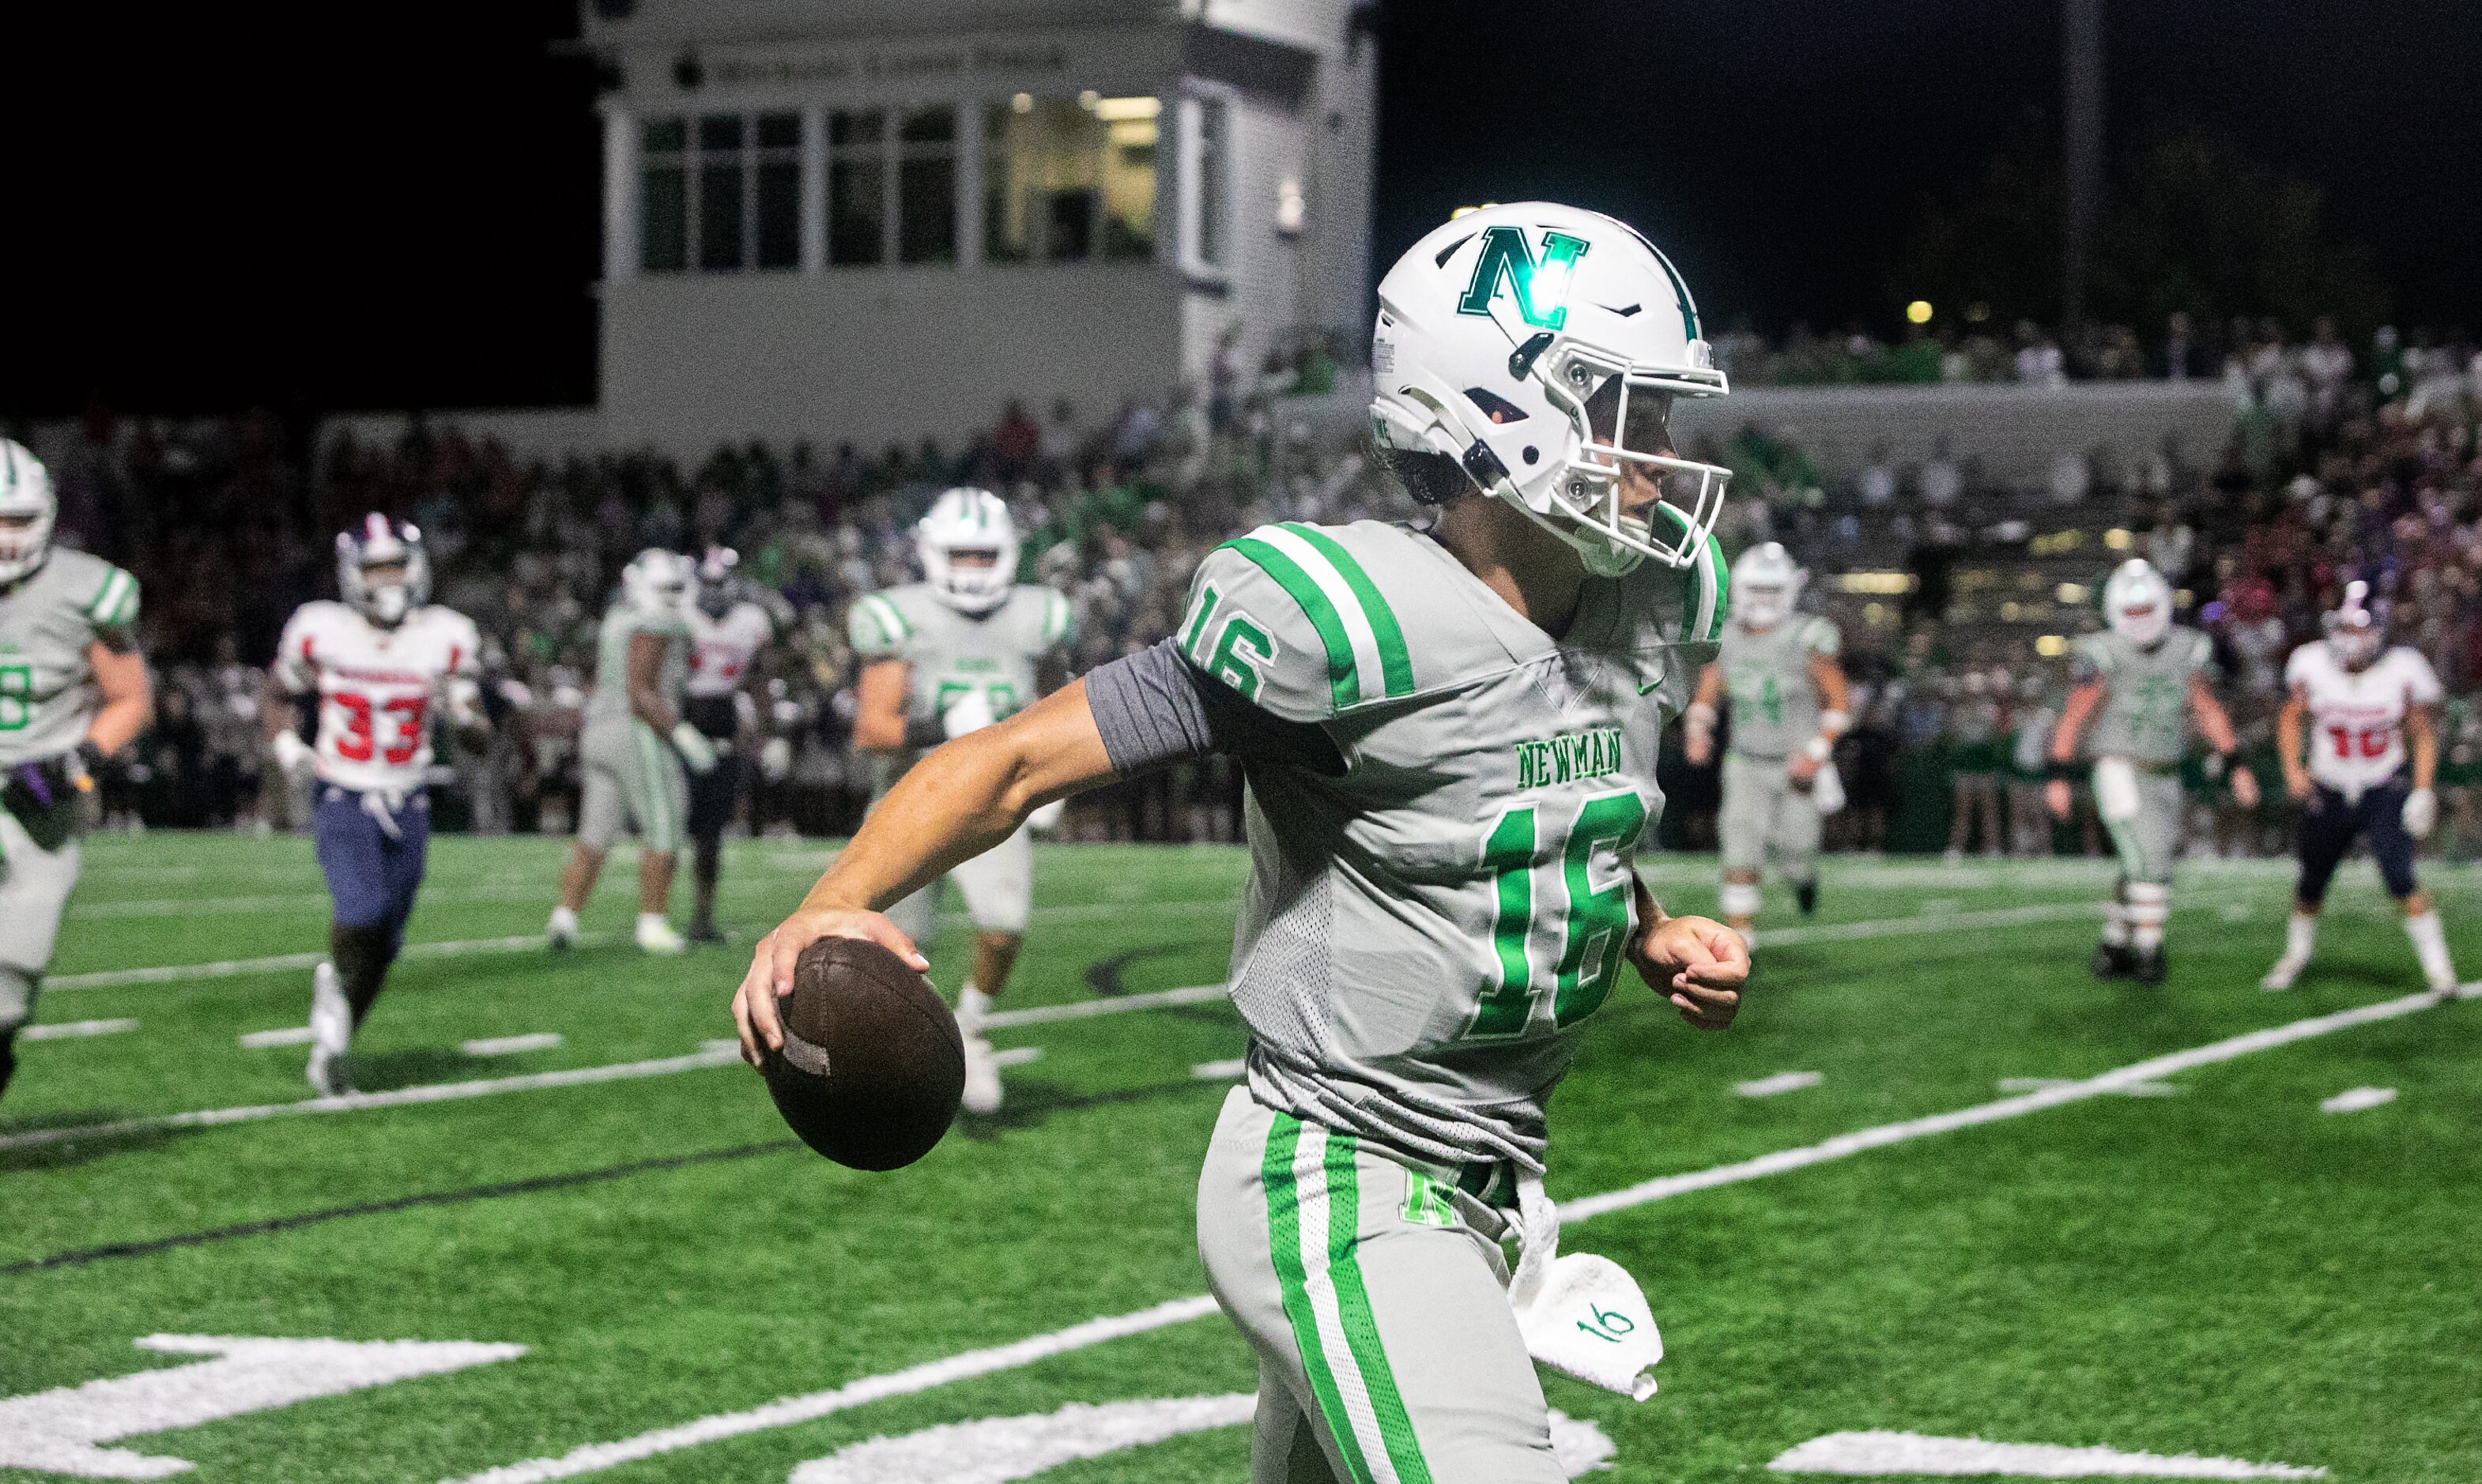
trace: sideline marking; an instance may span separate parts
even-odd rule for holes
[[[1220,1001],[1227,998],[1227,986],[1218,984],[1189,986],[1103,1000],[1084,1001],[988,1013],[982,1022],[986,1028],[997,1028],[1113,1015],[1137,1010]]]
[[[156,1334],[134,1341],[142,1350],[210,1358],[0,1400],[0,1467],[93,1478],[145,1479],[189,1471],[194,1466],[184,1459],[96,1445],[114,1440],[197,1426],[209,1421],[289,1406],[297,1402],[512,1359],[526,1353],[522,1344],[401,1341],[354,1342],[330,1339],[274,1339]]]
[[[21,1040],[31,1041],[82,1038],[121,1033],[138,1029],[139,1022],[133,1018],[117,1018],[21,1027],[17,1034]]]
[[[460,1043],[460,1051],[469,1057],[487,1057],[555,1049],[563,1045],[565,1040],[561,1033],[546,1031],[499,1037],[469,1039]]]
[[[2319,1106],[2322,1112],[2333,1114],[2356,1112],[2377,1107],[2394,1101],[2398,1095],[2397,1089],[2363,1086],[2350,1089],[2323,1100]]]
[[[316,1038],[311,1028],[306,1026],[286,1027],[243,1033],[238,1038],[238,1044],[245,1049],[266,1049],[308,1044]]]
[[[1732,1086],[1735,1093],[1746,1098],[1765,1098],[1815,1086],[1823,1081],[1823,1074],[1812,1071],[1790,1071],[1764,1078],[1737,1082]]]
[[[2191,1455],[2166,1456],[2096,1447],[2011,1444],[1885,1431],[1840,1432],[1812,1440],[1779,1456],[1767,1466],[1772,1472],[1834,1474],[1850,1476],[1997,1475],[2045,1478],[2123,1477],[2218,1479],[2313,1479],[2327,1477],[2327,1470]]]
[[[2012,1077],[1997,1080],[1996,1087],[2000,1092],[2014,1094],[2044,1090],[2049,1088],[2073,1085],[2076,1080],[2064,1078]],[[2183,1090],[2178,1084],[2166,1082],[2141,1082],[2120,1089],[2122,1095],[2131,1097],[2159,1097],[2179,1095]]]
[[[313,1098],[293,1103],[251,1106],[140,1117],[94,1125],[49,1128],[0,1136],[0,1152],[125,1134],[149,1130],[213,1126],[261,1121],[289,1115],[337,1113],[372,1108],[451,1102],[506,1093],[632,1080],[729,1065],[738,1061],[737,1047],[729,1051],[703,1050],[687,1055],[492,1079],[422,1085],[385,1091]]]
[[[885,1397],[909,1394],[1217,1313],[1213,1298],[1201,1294],[935,1362],[734,1413],[721,1414],[611,1443],[583,1445],[567,1453],[495,1468],[447,1484],[547,1484],[720,1440],[811,1420]],[[2131,1064],[2077,1082],[1938,1115],[1862,1130],[1818,1143],[1559,1204],[1564,1225],[1693,1191],[1769,1177],[1907,1140],[2014,1117],[2123,1090],[2126,1086],[2368,1023],[2413,1014],[2442,1002],[2427,992],[2255,1031]]]
[[[1191,1070],[1192,1078],[1202,1080],[1237,1080],[1247,1076],[1247,1058],[1221,1059],[1194,1064]]]

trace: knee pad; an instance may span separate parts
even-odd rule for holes
[[[1727,882],[1722,885],[1720,896],[1721,909],[1727,917],[1753,917],[1759,911],[1763,898],[1761,887],[1756,883]]]

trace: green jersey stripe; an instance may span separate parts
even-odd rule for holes
[[[1284,1310],[1320,1412],[1343,1457],[1353,1484],[1376,1484],[1318,1334],[1317,1317],[1308,1292],[1301,1219],[1301,1192],[1295,1171],[1304,1126],[1292,1115],[1275,1112],[1262,1163],[1262,1183],[1268,1204],[1270,1253]]]
[[[128,573],[117,567],[110,567],[102,584],[85,610],[90,620],[96,623],[112,622],[109,615],[116,611],[134,585],[134,581]]]
[[[108,628],[125,626],[135,618],[138,603],[138,589],[134,578],[124,585],[119,597],[110,612],[92,620],[97,628]]]
[[[890,642],[901,642],[912,637],[912,627],[897,605],[884,595],[875,593],[867,595],[863,601],[870,605],[870,610]]]
[[[1379,654],[1385,695],[1391,698],[1412,694],[1414,685],[1408,645],[1395,614],[1360,563],[1329,534],[1306,524],[1287,522],[1281,528],[1297,535],[1332,563],[1359,604],[1372,632]]]
[[[1316,582],[1293,559],[1257,536],[1245,536],[1224,543],[1260,568],[1297,602],[1318,634],[1326,653],[1333,703],[1339,711],[1358,703],[1361,696],[1353,643],[1341,617]]]
[[[1431,1484],[1431,1477],[1383,1346],[1356,1254],[1359,1214],[1359,1179],[1356,1139],[1333,1133],[1327,1137],[1324,1164],[1329,1205],[1329,1275],[1333,1288],[1341,1326],[1388,1458],[1400,1484]]]

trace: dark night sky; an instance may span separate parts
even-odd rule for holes
[[[68,410],[97,390],[120,405],[172,408],[515,403],[591,400],[598,200],[590,69],[548,44],[575,28],[561,0],[443,0],[419,10],[272,3],[250,7],[50,7],[0,90],[11,224],[0,230],[0,286],[9,298],[0,416]],[[2057,95],[2056,5],[2026,0],[1612,0],[1528,7],[1478,0],[1392,0],[1385,26],[1378,247],[1382,263],[1457,204],[1539,195],[1607,209],[1639,223],[1677,260],[1713,322],[1884,321],[1883,267],[1921,194],[1962,177],[2028,112],[2049,117]],[[2408,322],[2482,323],[2482,34],[2468,0],[2116,0],[2109,27],[2113,146],[2173,127],[2203,126],[2328,193],[2331,227],[2372,247]]]

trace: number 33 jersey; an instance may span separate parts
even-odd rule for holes
[[[317,600],[299,608],[284,629],[274,671],[279,686],[296,696],[316,691],[320,701],[315,749],[318,774],[324,783],[359,791],[409,791],[420,786],[431,760],[430,726],[433,708],[445,700],[452,683],[472,683],[478,672],[479,635],[473,622],[462,613],[436,605],[415,609],[394,630],[379,627],[343,603]]]
[[[2416,649],[2391,647],[2365,668],[2356,672],[2339,664],[2326,640],[2316,640],[2295,649],[2285,666],[2286,685],[2304,695],[2309,714],[2308,765],[2311,778],[2353,797],[2392,776],[2406,763],[2403,719],[2411,706],[2440,703],[2444,692],[2431,665]]]
[[[1612,991],[1633,925],[1632,863],[1663,807],[1654,772],[1662,726],[1681,706],[1723,619],[1721,559],[1709,544],[1703,580],[1647,563],[1622,579],[1588,578],[1569,633],[1557,641],[1519,614],[1426,534],[1370,520],[1342,527],[1270,525],[1211,551],[1194,579],[1178,642],[1190,663],[1271,716],[1321,728],[1342,761],[1340,773],[1291,763],[1249,763],[1247,826],[1253,864],[1230,965],[1233,1001],[1250,1028],[1252,1094],[1267,1106],[1440,1162],[1515,1160],[1538,1168],[1545,1146],[1545,1102],[1567,1068],[1573,1032]]]

